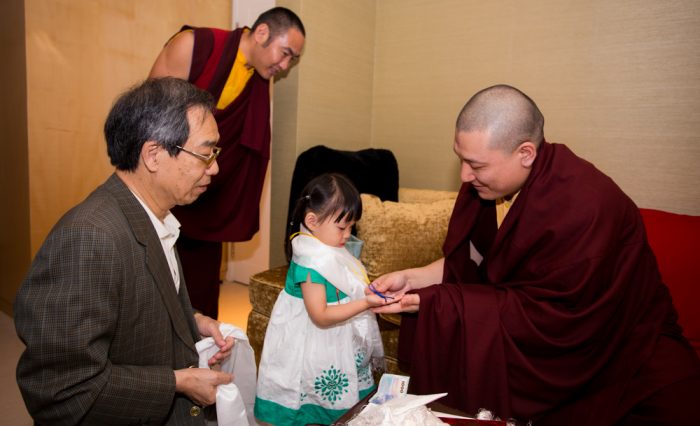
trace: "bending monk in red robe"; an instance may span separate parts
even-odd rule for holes
[[[166,44],[153,66],[149,77],[173,76],[185,79],[214,95],[217,105],[214,114],[219,129],[221,153],[217,160],[220,171],[207,190],[194,204],[176,207],[172,211],[182,226],[177,246],[193,308],[217,319],[222,249],[222,241],[249,241],[259,229],[259,205],[270,153],[270,79],[280,72],[288,69],[293,60],[298,59],[305,40],[305,30],[299,18],[289,9],[276,7],[261,14],[252,27],[227,31],[218,29],[185,27]]]
[[[485,407],[501,417],[540,425],[691,424],[697,420],[700,401],[700,361],[682,335],[667,287],[663,284],[637,206],[608,177],[564,146],[544,142],[542,114],[531,99],[513,87],[500,85],[482,90],[465,105],[457,120],[454,150],[460,159],[463,184],[453,212],[443,250],[445,257],[425,267],[395,272],[376,279],[375,287],[402,300],[376,312],[419,312],[415,315],[403,315],[399,354],[410,364],[412,393],[449,392],[443,403],[472,413]]]

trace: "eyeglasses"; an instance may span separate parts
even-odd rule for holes
[[[209,156],[207,156],[193,152],[184,148],[181,146],[177,145],[176,148],[197,158],[206,164],[207,168],[211,166],[211,165],[216,159],[219,155],[222,149],[222,148],[217,146],[213,147],[212,152]]]

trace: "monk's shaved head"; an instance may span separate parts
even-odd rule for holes
[[[544,118],[534,101],[518,89],[507,85],[497,85],[482,90],[475,94],[465,105],[458,116],[456,126],[459,132],[487,132],[490,136],[490,146],[510,152],[514,151],[522,142],[529,141],[538,146],[544,138],[543,133]]]

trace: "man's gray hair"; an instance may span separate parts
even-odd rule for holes
[[[178,156],[177,145],[184,145],[188,138],[190,130],[187,114],[190,108],[200,108],[205,111],[211,111],[214,106],[214,100],[211,94],[194,86],[186,81],[172,77],[149,79],[135,86],[120,96],[114,104],[105,122],[104,130],[110,162],[119,170],[132,171],[137,168],[141,149],[146,141],[151,140],[164,147],[172,157]]]

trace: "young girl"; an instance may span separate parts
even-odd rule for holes
[[[359,193],[347,179],[337,174],[324,174],[310,181],[304,189],[293,213],[292,234],[287,242],[287,255],[291,257],[285,288],[279,295],[272,312],[265,338],[258,376],[255,416],[261,421],[276,425],[330,424],[372,390],[374,386],[372,369],[383,369],[383,349],[375,316],[367,308],[384,304],[384,299],[374,294],[367,296],[363,293],[368,283],[365,268],[344,246],[350,237],[353,224],[361,218],[362,208]]]

